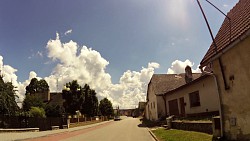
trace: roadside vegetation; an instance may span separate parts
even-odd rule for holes
[[[176,129],[165,130],[164,128],[160,128],[152,131],[160,141],[212,141],[212,135],[211,135],[204,133],[197,132],[191,131],[175,130]]]

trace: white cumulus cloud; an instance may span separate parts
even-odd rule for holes
[[[3,58],[0,54],[0,73],[1,71],[0,75],[4,76],[3,77],[3,80],[6,82],[12,82],[12,83],[16,88],[16,90],[18,90],[16,93],[19,98],[18,97],[17,101],[22,101],[24,98],[24,96],[21,90],[20,92],[19,89],[23,89],[20,87],[20,83],[17,81],[17,77],[18,78],[16,74],[17,71],[18,70],[8,65],[4,65],[3,60]]]
[[[104,59],[98,51],[92,49],[85,46],[80,46],[75,41],[71,41],[64,43],[61,42],[58,32],[55,39],[48,40],[46,47],[47,51],[47,57],[56,62],[57,63],[53,69],[50,75],[44,78],[50,86],[50,92],[61,91],[64,85],[68,82],[73,80],[77,80],[80,85],[89,84],[92,89],[96,90],[99,100],[105,97],[109,99],[113,104],[113,106],[120,106],[120,108],[134,108],[138,106],[138,102],[146,100],[146,95],[147,85],[149,82],[151,77],[154,73],[154,70],[160,67],[159,63],[154,62],[150,62],[147,67],[142,67],[142,69],[138,71],[127,70],[121,77],[119,82],[117,84],[113,84],[111,80],[111,75],[105,71],[109,63],[106,59]],[[30,82],[31,78],[43,79],[40,77],[38,77],[36,72],[32,71],[29,74],[29,78],[23,82],[18,82],[16,73],[17,69],[7,65],[3,65],[3,58],[4,57],[0,56],[0,65],[3,66],[4,74],[4,80],[8,81],[12,81],[15,86],[17,87],[19,99],[16,101],[23,101],[25,94],[25,88]]]
[[[122,108],[134,108],[134,106],[137,106],[139,101],[145,101],[146,93],[146,88],[149,81],[155,70],[161,66],[157,63],[153,62],[149,63],[145,69],[144,67],[139,71],[134,71],[128,70],[122,75],[118,84],[113,84],[111,81],[111,75],[105,71],[109,63],[106,59],[103,58],[99,52],[85,46],[79,46],[75,41],[70,41],[66,43],[62,43],[60,39],[59,34],[57,32],[56,39],[49,40],[46,47],[48,51],[48,57],[55,61],[59,62],[55,67],[51,75],[45,78],[49,85],[51,91],[61,90],[64,84],[68,82],[74,80],[78,80],[79,85],[89,84],[91,88],[95,89],[98,95],[99,99],[106,97],[111,100],[114,105],[118,105]]]
[[[193,70],[194,64],[194,63],[187,59],[188,60],[183,61],[185,62],[178,60],[173,61],[170,68],[168,68],[167,73],[168,74],[178,74],[183,73],[185,72],[185,68],[188,64],[192,69],[192,72],[195,73],[200,73],[200,70],[198,66],[194,69]]]

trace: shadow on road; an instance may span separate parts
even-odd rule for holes
[[[136,125],[141,128],[146,128],[147,126],[146,125],[141,123],[141,124]]]
[[[144,118],[143,118],[139,120],[142,122],[136,126],[138,126],[138,127],[143,128],[150,127],[148,128],[153,127],[154,127],[158,125],[158,123],[156,122],[151,121]]]

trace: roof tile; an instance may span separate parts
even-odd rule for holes
[[[239,0],[239,1],[227,14],[227,15],[230,19],[230,22],[226,17],[224,20],[215,38],[215,40],[217,47],[217,52],[219,52],[226,48],[233,42],[242,35],[250,29],[250,0]],[[214,48],[213,42],[202,60],[200,64],[202,65],[200,66],[205,66],[212,57],[216,55],[215,46]],[[230,37],[230,24],[231,22],[231,40]]]

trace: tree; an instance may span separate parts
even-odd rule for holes
[[[2,76],[0,76],[0,114],[5,115],[15,115],[15,114],[19,108],[15,100],[17,97],[16,92],[15,94],[16,90],[14,90],[15,87],[13,86],[11,82],[9,82],[5,83],[3,80]]]
[[[98,111],[98,98],[97,98],[95,90],[90,89],[89,85],[85,84],[84,88],[83,89],[84,94],[85,98],[85,100],[83,104],[83,107],[81,111],[82,113],[88,116],[93,116],[97,115]]]
[[[90,85],[85,84],[83,88],[78,84],[76,80],[71,81],[73,82],[66,83],[66,87],[63,91],[63,98],[65,99],[64,106],[66,112],[72,114],[76,114],[74,113],[78,110],[83,114],[87,116],[93,116],[97,115],[98,109],[98,98],[97,98],[95,90],[93,90],[88,86]]]
[[[30,107],[36,107],[45,108],[45,105],[41,99],[38,98],[40,97],[37,97],[34,95],[27,94],[23,102],[23,109],[24,111],[28,111],[32,108]]]
[[[37,78],[32,78],[30,83],[27,87],[26,85],[26,95],[29,94],[33,94],[38,93],[45,92],[49,91],[49,87],[47,82],[43,79],[42,79],[38,81]]]
[[[45,112],[46,112],[46,116],[49,117],[61,117],[63,112],[62,106],[61,108],[59,105],[46,105]]]
[[[38,93],[40,93],[49,91],[49,87],[47,82],[43,79],[42,79],[38,81],[37,78],[32,78],[30,83],[27,87],[26,85],[26,94],[25,98],[23,102],[23,109],[24,111],[28,111],[32,108],[30,107],[39,107],[44,109],[45,107],[45,103],[44,105],[43,100],[33,94]]]
[[[29,112],[30,116],[32,117],[45,118],[46,117],[45,112],[45,110],[43,108],[39,107],[31,107],[31,108]]]
[[[105,116],[109,116],[114,114],[114,112],[111,101],[110,101],[106,98],[105,98],[101,100],[99,105],[99,109],[102,115]]]
[[[65,101],[63,105],[65,109],[66,112],[72,114],[76,114],[74,113],[78,110],[81,110],[83,106],[83,101],[84,103],[85,98],[83,90],[79,84],[78,84],[77,80],[73,80],[72,82],[66,83],[66,88],[62,91],[63,99],[65,99]]]

